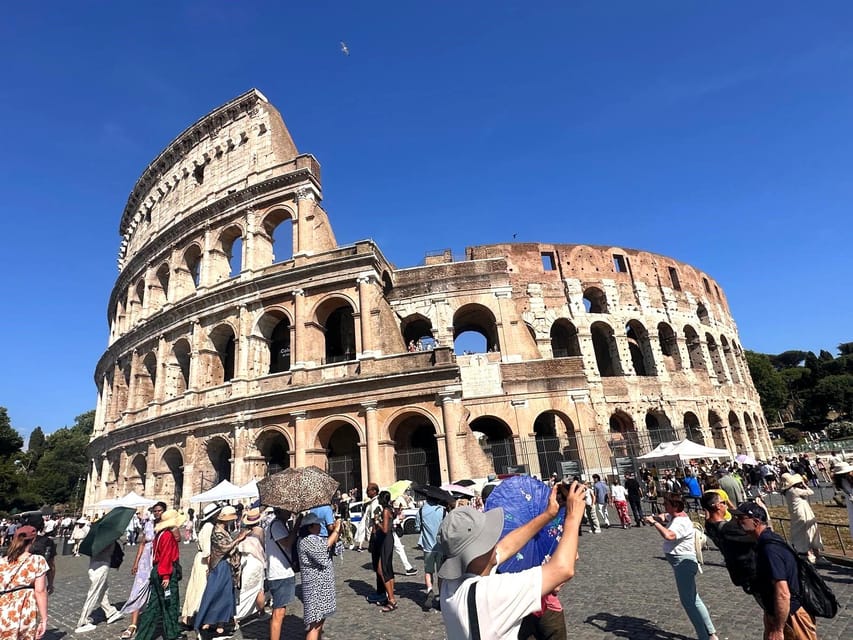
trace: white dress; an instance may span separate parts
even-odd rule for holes
[[[791,520],[790,535],[790,543],[798,553],[806,553],[810,550],[821,550],[823,546],[815,515],[807,499],[807,498],[815,493],[809,487],[794,487],[786,490],[784,494]]]
[[[265,573],[265,557],[263,544],[257,537],[250,535],[239,544],[238,548],[241,558],[241,584],[239,592],[239,600],[236,606],[236,620],[242,620],[256,611],[256,604],[257,596],[263,588]]]
[[[206,522],[199,532],[197,541],[198,551],[194,558],[190,577],[186,589],[182,610],[182,617],[187,618],[194,616],[198,610],[207,582],[207,572],[208,566],[206,561],[210,554],[211,546],[211,537],[214,527],[213,522]]]

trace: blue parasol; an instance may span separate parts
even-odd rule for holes
[[[550,487],[541,481],[529,476],[515,476],[505,480],[491,492],[487,499],[485,506],[486,511],[500,507],[504,509],[504,525],[501,538],[544,512],[548,506],[551,491]],[[562,534],[565,510],[561,508],[556,518],[542,529],[523,547],[512,557],[505,560],[499,567],[500,572],[505,573],[519,572],[541,565],[551,556]]]

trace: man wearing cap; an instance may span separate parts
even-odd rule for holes
[[[796,557],[782,538],[769,529],[766,510],[754,502],[743,502],[732,512],[739,524],[756,542],[756,589],[764,610],[764,639],[769,640],[817,640],[815,620],[801,605],[799,598],[800,587]]]
[[[438,575],[443,581],[441,585],[441,611],[449,640],[460,640],[476,637],[516,640],[523,617],[540,609],[542,598],[573,577],[578,545],[578,530],[584,510],[584,488],[574,481],[569,489],[566,504],[566,514],[563,534],[551,558],[546,564],[513,574],[498,574],[494,571],[503,560],[514,555],[539,531],[556,517],[560,508],[556,498],[557,486],[552,489],[548,507],[545,512],[501,538],[504,518],[503,509],[497,508],[483,513],[469,507],[456,507],[442,522],[438,540],[445,558]]]
[[[736,521],[726,519],[728,506],[717,491],[706,491],[700,500],[701,505],[705,512],[705,531],[721,552],[732,583],[740,587],[747,593],[753,593],[755,589],[753,584],[755,579],[755,551],[756,541],[739,526]]]

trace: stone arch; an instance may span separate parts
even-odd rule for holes
[[[137,395],[139,403],[139,408],[144,407],[154,400],[154,394],[156,386],[157,372],[157,359],[155,351],[150,351],[142,360],[140,370],[136,377],[137,386]]]
[[[163,472],[161,486],[159,491],[160,495],[165,497],[164,501],[171,501],[171,505],[177,508],[180,504],[182,498],[184,485],[184,460],[180,450],[173,445],[165,450],[161,459],[161,468]]]
[[[729,374],[733,383],[740,383],[740,377],[733,353],[729,343],[725,335],[720,335],[720,346],[721,346],[724,358],[728,367]]]
[[[252,335],[256,338],[261,338],[263,342],[263,348],[255,348],[251,355],[252,363],[256,376],[260,376],[278,373],[290,370],[294,332],[290,316],[286,310],[278,307],[266,309],[257,321]]]
[[[216,326],[209,334],[209,340],[214,352],[208,359],[209,371],[209,386],[216,386],[232,380],[235,372],[236,354],[236,337],[234,329],[229,323],[225,322]]]
[[[664,359],[664,363],[667,370],[675,372],[682,369],[682,363],[676,334],[670,325],[665,322],[660,322],[657,328],[658,332],[659,346]]]
[[[205,447],[207,455],[207,461],[213,474],[211,487],[216,485],[225,480],[230,481],[232,476],[232,463],[233,457],[231,445],[226,438],[219,436],[213,436],[205,442]],[[210,488],[207,483],[202,471],[202,489]]]
[[[714,338],[710,333],[706,333],[705,336],[709,354],[713,368],[719,383],[725,383],[727,379],[720,352]]]
[[[616,457],[635,457],[640,454],[639,439],[634,422],[630,415],[621,410],[616,410],[609,419],[610,444],[612,453]]]
[[[433,335],[433,328],[430,319],[417,312],[406,317],[401,320],[401,331],[404,342],[409,350],[423,350],[426,348],[434,347],[435,343]]]
[[[196,290],[201,284],[201,268],[203,252],[199,244],[193,243],[183,253],[182,265],[185,271],[186,277],[186,281],[181,283],[188,293]]]
[[[585,308],[588,313],[600,313],[604,314],[609,313],[609,309],[607,297],[603,290],[597,287],[592,286],[585,289],[583,293],[583,303]]]
[[[590,328],[596,361],[600,377],[611,377],[624,375],[623,374],[619,357],[618,349],[613,330],[608,324],[599,321],[592,324]]]
[[[265,470],[264,476],[270,475],[290,467],[292,447],[288,436],[286,432],[274,427],[266,428],[256,437],[255,446],[264,460]]]
[[[338,418],[333,418],[323,423],[316,435],[318,447],[326,450],[327,472],[340,483],[340,490],[344,492],[356,487],[362,487],[362,475],[360,450],[361,436],[360,431],[351,421]]]
[[[480,304],[472,303],[463,306],[456,310],[453,317],[453,336],[455,348],[458,355],[460,350],[464,350],[469,336],[461,337],[465,334],[476,334],[485,340],[485,351],[500,351],[500,345],[498,335],[496,318],[490,308]]]
[[[512,430],[503,420],[493,416],[483,416],[473,420],[470,424],[471,431],[481,433],[482,437],[478,439],[485,452],[492,460],[495,473],[500,474],[507,473],[508,467],[517,467],[517,458]]]
[[[648,332],[642,323],[635,319],[631,319],[625,327],[629,350],[635,374],[639,376],[657,376],[657,370],[652,351]]]
[[[564,318],[559,318],[551,325],[550,334],[552,353],[554,358],[567,357],[573,357],[582,356],[581,352],[577,329],[570,321]]]
[[[171,398],[182,396],[190,386],[190,367],[192,355],[192,349],[189,340],[185,338],[180,338],[172,345],[172,356],[167,368],[167,374],[166,395]]]
[[[158,309],[170,301],[170,294],[169,290],[170,278],[170,267],[168,263],[165,262],[160,265],[155,273],[155,277],[157,285],[158,296],[158,300],[154,301],[153,299],[153,295],[150,295],[152,302],[155,302]]]
[[[382,287],[383,296],[388,297],[392,291],[394,286],[393,281],[391,274],[388,270],[383,270],[381,277]]]
[[[534,421],[533,430],[540,473],[540,477],[544,479],[556,472],[559,478],[563,475],[561,463],[571,461],[581,463],[576,431],[572,420],[560,411],[548,410],[539,414]]]
[[[697,306],[697,316],[701,324],[710,325],[710,317],[707,309],[703,303],[699,303]]]
[[[264,233],[258,235],[255,241],[257,264],[261,266],[283,262],[291,259],[295,250],[295,234],[294,213],[286,207],[277,207],[264,214],[260,227]]]
[[[346,297],[338,295],[333,295],[325,299],[317,305],[314,315],[315,321],[322,329],[324,336],[324,364],[343,362],[356,359],[356,337],[354,312],[356,305]]]
[[[147,472],[147,459],[145,455],[138,453],[130,460],[129,476],[136,481],[136,487],[132,489],[141,495],[144,495]]]
[[[701,344],[701,340],[695,329],[689,325],[684,326],[684,333],[689,359],[691,369],[696,370],[701,370],[707,372],[707,368]]]
[[[211,253],[212,262],[210,266],[213,277],[213,282],[216,283],[239,275],[243,268],[243,244],[244,233],[243,229],[239,224],[233,223],[224,228],[220,233],[215,244],[215,248]]]
[[[704,434],[701,428],[700,422],[698,416],[694,413],[689,411],[684,413],[683,423],[685,435],[691,441],[707,446]]]
[[[737,451],[737,453],[746,453],[748,439],[745,439],[745,435],[744,430],[741,424],[740,419],[736,412],[732,410],[728,415],[728,419],[729,427],[731,431]]]
[[[645,425],[650,439],[651,447],[654,448],[663,442],[677,441],[677,436],[669,418],[664,411],[657,409],[651,409],[646,413],[645,420]]]
[[[396,478],[411,480],[422,484],[441,485],[441,472],[436,434],[438,433],[433,418],[421,412],[404,410],[388,424],[388,432],[394,444],[394,459]]]
[[[716,411],[712,409],[708,409],[708,422],[713,438],[713,446],[717,448],[728,448],[728,443],[725,434],[725,426],[722,419]]]

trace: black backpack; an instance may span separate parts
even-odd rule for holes
[[[809,561],[799,554],[788,544],[771,538],[768,542],[782,546],[788,549],[795,558],[800,586],[799,600],[806,611],[814,617],[832,618],[836,616],[839,608],[839,604],[835,595],[831,589],[825,582],[816,569]]]
[[[114,542],[113,549],[111,554],[109,566],[113,569],[119,569],[124,559],[124,553],[121,544],[118,542]]]

